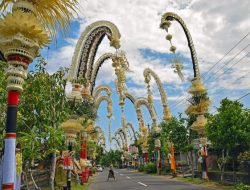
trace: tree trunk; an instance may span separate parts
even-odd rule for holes
[[[24,173],[25,178],[26,188],[27,190],[31,190],[29,188],[29,184],[27,174],[26,170]]]
[[[190,153],[191,166],[192,178],[193,180],[194,176],[194,161],[193,154],[193,150],[191,150]]]
[[[33,177],[32,170],[30,170],[30,176],[33,183],[35,187],[35,189],[41,190],[41,188],[37,186],[37,185]]]
[[[225,151],[223,148],[222,153],[222,157],[221,170],[221,182],[225,181],[224,180],[224,176],[225,166]]]
[[[52,156],[51,163],[50,178],[50,190],[54,190],[54,183],[55,177],[56,163],[56,153],[53,153]]]
[[[235,184],[236,182],[236,173],[235,164],[235,160],[236,160],[234,156],[233,157],[233,180]]]

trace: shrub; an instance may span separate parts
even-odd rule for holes
[[[139,166],[138,167],[138,171],[140,172],[144,172],[144,167],[145,166],[141,165]]]
[[[242,153],[240,153],[239,157],[238,155],[238,160],[242,161],[246,161],[250,160],[250,151],[246,151]]]
[[[148,164],[144,166],[144,171],[148,174],[152,173],[156,173],[157,171],[156,164],[151,162],[149,163]]]
[[[169,164],[167,164],[164,168],[163,166],[162,173],[163,175],[170,174],[171,173],[171,169]]]
[[[243,184],[244,183],[240,183],[235,185],[235,190],[249,190],[250,186]]]

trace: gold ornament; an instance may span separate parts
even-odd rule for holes
[[[174,59],[173,61],[173,65],[172,63],[171,68],[174,68],[174,72],[177,73],[181,80],[184,81],[184,77],[182,72],[183,68],[183,66],[178,59]]]
[[[201,83],[200,79],[196,79],[192,81],[192,85],[190,89],[189,88],[189,93],[192,94],[201,94],[206,92],[207,91],[203,84]]]
[[[46,31],[35,16],[34,15],[25,13],[21,11],[14,11],[13,13],[9,13],[0,20],[0,36],[7,38],[12,38],[18,34],[22,35],[24,43],[33,44],[33,46],[37,47],[37,51],[35,56],[37,56],[39,48],[43,47],[49,43],[50,41],[49,37]],[[5,40],[1,38],[1,42]]]
[[[16,172],[18,176],[21,176],[22,170],[22,154],[20,151],[16,153]]]
[[[198,134],[202,135],[203,133],[204,135],[205,126],[207,123],[207,119],[203,116],[205,115],[199,115],[196,120],[191,126],[191,129],[198,132]]]
[[[71,119],[68,120],[62,123],[59,127],[65,132],[66,136],[66,144],[73,143],[75,143],[75,140],[77,136],[77,132],[78,134],[82,129],[82,125],[81,125],[79,120]]]
[[[203,114],[208,110],[210,103],[211,103],[209,99],[201,99],[199,103],[194,105],[189,105],[187,109],[186,108],[186,113],[189,114],[197,115],[202,114]]]
[[[5,12],[8,6],[9,5],[13,5],[13,11],[20,10],[24,12],[34,14],[34,17],[39,18],[40,23],[45,27],[46,31],[49,31],[52,36],[55,36],[57,28],[58,29],[64,29],[68,27],[69,26],[69,22],[73,17],[73,13],[76,12],[78,4],[78,0],[2,0],[2,2],[0,5],[0,11]]]

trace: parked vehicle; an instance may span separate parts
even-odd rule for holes
[[[96,167],[96,171],[99,172],[103,172],[103,169],[101,165],[97,165]]]

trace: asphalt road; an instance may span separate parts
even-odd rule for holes
[[[117,169],[119,170],[115,170],[115,172],[116,180],[111,179],[107,182],[108,170],[105,170],[95,177],[94,182],[89,186],[88,190],[212,190],[214,189],[204,187],[202,186],[193,185],[188,183],[182,182],[172,179],[168,179],[167,177],[159,176],[154,176],[140,173],[136,173],[125,169]]]

